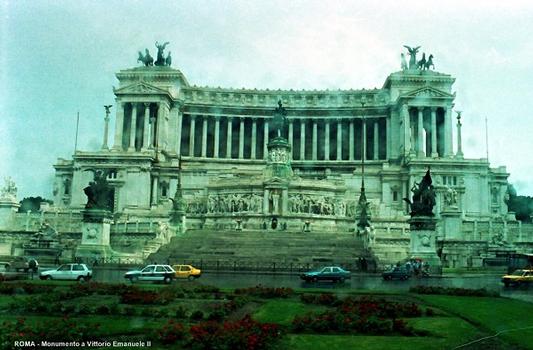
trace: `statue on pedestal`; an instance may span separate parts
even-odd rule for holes
[[[138,58],[137,62],[141,62],[142,63],[146,66],[153,66],[153,62],[154,62],[153,58],[150,54],[148,49],[145,49],[145,53],[144,57],[141,51],[138,52]]]
[[[83,190],[87,197],[87,202],[85,206],[86,209],[96,209],[108,211],[113,211],[113,188],[107,183],[108,170],[94,170],[94,181],[91,181],[88,186]]]
[[[444,194],[444,202],[447,208],[448,207],[457,207],[457,202],[458,204],[457,197],[457,191],[451,187],[447,186],[446,192]]]
[[[15,183],[12,179],[11,177],[8,177],[4,178],[4,186],[0,191],[0,199],[14,201],[16,201],[17,192],[17,188]]]
[[[286,109],[282,106],[282,102],[280,99],[278,102],[278,106],[275,110],[271,129],[269,132],[269,139],[271,140],[277,137],[286,137],[284,136],[287,132],[288,128],[287,112]]]
[[[412,201],[407,198],[403,199],[410,205],[411,210],[410,217],[421,216],[434,216],[433,212],[433,208],[436,203],[436,196],[431,177],[429,168],[419,185],[416,182],[411,190],[413,192]]]
[[[405,49],[406,47],[410,56],[409,65],[408,69],[415,69],[417,68],[417,64],[416,55],[421,46],[416,47],[412,48],[406,45],[404,45]]]

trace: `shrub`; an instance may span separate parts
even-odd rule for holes
[[[193,312],[190,317],[191,320],[196,320],[194,321],[202,320],[204,317],[203,311],[197,310]]]
[[[137,315],[137,311],[134,307],[130,306],[125,306],[122,311],[124,315],[129,316],[133,316]]]
[[[435,316],[435,311],[431,308],[426,308],[426,311],[425,312],[426,316],[430,317]]]
[[[185,338],[186,332],[184,326],[180,323],[175,322],[174,320],[170,319],[160,330],[156,331],[156,336],[163,344],[167,345],[171,344],[175,344],[176,342]]]
[[[443,295],[466,296],[496,297],[500,295],[497,292],[489,291],[484,288],[478,289],[454,288],[448,287],[426,286],[416,286],[410,288],[410,292],[420,294],[432,294]]]
[[[187,318],[187,311],[184,307],[180,306],[176,309],[175,313],[175,317],[178,319],[183,319]]]
[[[96,306],[95,313],[98,314],[103,315],[107,315],[111,314],[111,311],[109,306],[107,305],[101,305],[97,307]]]
[[[275,288],[265,287],[260,285],[256,285],[258,286],[247,288],[241,288],[235,289],[235,295],[247,295],[259,297],[264,298],[287,298],[295,292],[291,288],[287,288],[283,287],[279,288]]]

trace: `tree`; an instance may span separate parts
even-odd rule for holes
[[[35,197],[27,197],[23,198],[20,202],[20,206],[17,212],[26,213],[29,209],[32,213],[36,213],[40,212],[41,202],[45,202],[50,204],[54,203],[52,202],[54,201],[45,199],[39,196]]]

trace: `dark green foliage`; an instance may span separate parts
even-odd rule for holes
[[[18,210],[18,212],[22,213],[26,213],[29,209],[32,213],[38,213],[40,210],[41,202],[45,202],[53,205],[53,201],[45,199],[39,196],[36,197],[26,197],[20,201],[20,206]]]
[[[516,191],[511,184],[508,189],[509,199],[505,202],[508,206],[509,211],[513,211],[516,215],[516,219],[528,223],[532,222],[531,217],[533,213],[533,197],[525,196],[519,196]]]

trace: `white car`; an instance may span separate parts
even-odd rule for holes
[[[149,265],[141,270],[129,271],[123,276],[131,282],[142,281],[146,281],[163,282],[167,284],[171,283],[174,278],[175,278],[176,274],[175,270],[171,266],[167,265]]]
[[[92,277],[92,271],[84,264],[80,264],[73,263],[62,265],[55,269],[51,270],[44,271],[40,273],[40,279],[47,280],[76,280],[81,282],[90,280]]]

